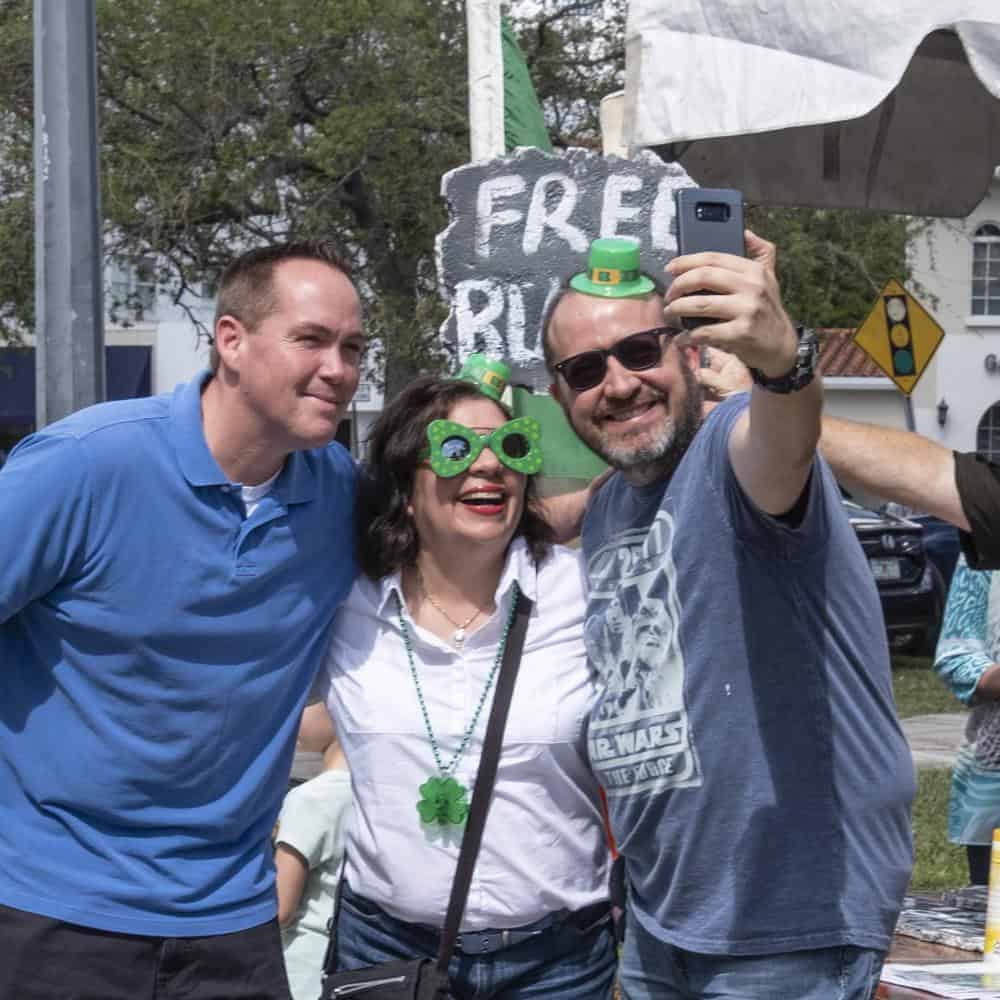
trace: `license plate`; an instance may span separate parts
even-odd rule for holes
[[[901,577],[901,570],[899,558],[874,558],[869,560],[875,581],[898,581]]]

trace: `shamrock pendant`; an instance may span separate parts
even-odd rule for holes
[[[421,797],[417,804],[417,808],[422,824],[456,825],[464,825],[468,814],[467,789],[451,777],[432,777],[419,787]]]

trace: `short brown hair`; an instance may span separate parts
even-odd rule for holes
[[[276,266],[284,261],[295,259],[314,260],[327,264],[351,279],[350,265],[335,243],[328,240],[314,240],[283,243],[253,249],[241,255],[229,263],[221,276],[213,323],[213,335],[219,320],[224,316],[232,316],[250,331],[254,331],[276,306],[273,277]],[[213,340],[210,356],[211,371],[218,370],[219,356]]]

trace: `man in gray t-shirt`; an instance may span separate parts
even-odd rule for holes
[[[577,434],[619,471],[593,497],[582,529],[590,588],[586,628],[588,651],[605,684],[588,729],[591,761],[607,793],[612,829],[627,866],[630,917],[621,974],[624,997],[634,1000],[701,997],[868,1000],[876,985],[913,861],[908,811],[914,788],[913,768],[893,707],[884,625],[871,573],[840,506],[837,484],[816,453],[822,397],[810,332],[796,332],[781,304],[771,245],[747,233],[748,258],[713,253],[674,258],[667,268],[674,281],[662,299],[638,270],[638,248],[600,242],[592,248],[588,273],[576,276],[551,308],[543,339],[556,394]],[[695,366],[704,344],[727,349],[752,368],[754,388],[719,405],[703,422]],[[675,329],[692,316],[710,321],[679,338]]]

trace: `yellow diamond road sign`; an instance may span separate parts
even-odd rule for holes
[[[943,329],[918,301],[896,279],[890,279],[880,294],[870,314],[856,332],[853,340],[906,395],[910,394],[935,353],[944,335]]]

